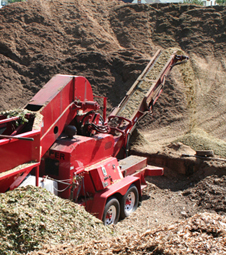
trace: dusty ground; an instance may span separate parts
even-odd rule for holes
[[[226,214],[226,176],[225,172],[226,166],[226,162],[222,162],[211,160],[202,160],[198,163],[199,169],[192,174],[188,175],[177,173],[170,168],[166,167],[164,176],[156,177],[147,177],[147,181],[148,185],[144,192],[142,204],[134,214],[129,218],[122,221],[118,224],[119,227],[128,230],[144,231],[146,229],[156,226],[175,223],[192,216],[197,213],[209,212],[218,213],[225,216]],[[180,157],[175,157],[171,164],[180,166]],[[196,160],[187,161],[186,159],[185,164],[191,164],[196,167],[198,165],[193,165]]]
[[[192,5],[159,4],[149,5],[126,4],[115,0],[89,0],[84,2],[75,0],[51,1],[30,1],[12,4],[0,9],[0,90],[1,110],[22,107],[55,73],[82,75],[88,78],[96,95],[108,96],[108,112],[118,104],[158,48],[179,47],[191,58],[186,66],[175,67],[168,78],[162,94],[154,108],[154,114],[146,116],[138,125],[141,136],[132,144],[132,152],[148,156],[149,163],[165,165],[165,176],[149,178],[149,183],[144,195],[142,206],[129,218],[119,223],[116,227],[123,233],[134,231],[143,232],[151,228],[183,221],[197,213],[206,211],[225,216],[226,178],[226,162],[217,158],[225,157],[226,91],[226,56],[225,52],[226,44],[226,8],[221,6],[203,7]],[[215,160],[192,158],[181,158],[182,154],[194,154],[196,149],[215,149]],[[190,145],[194,150],[183,145],[178,142]],[[175,254],[163,252],[154,254]]]

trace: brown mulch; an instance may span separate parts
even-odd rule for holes
[[[47,246],[43,251],[28,253],[33,255],[52,254],[58,254],[62,255],[71,254],[136,254],[163,254],[167,255],[180,254],[226,254],[226,248],[225,244],[226,240],[226,217],[215,214],[207,213],[197,214],[181,223],[149,230],[148,230],[142,234],[136,234],[132,233],[127,235],[121,236],[111,239],[106,239],[99,241],[93,241],[77,246],[71,246],[63,245],[48,249]]]

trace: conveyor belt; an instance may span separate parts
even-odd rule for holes
[[[172,51],[168,50],[164,50],[166,51],[158,51],[148,65],[141,75],[138,78],[134,84],[128,92],[126,96],[122,102],[118,107],[118,111],[113,113],[115,115],[126,118],[131,120],[133,116],[137,113],[143,100],[146,96],[147,92],[149,92],[152,87],[153,89],[151,92],[158,90],[157,89],[156,85],[158,80],[161,75],[165,70],[165,67],[172,54]],[[153,94],[153,96],[157,96],[159,91],[158,92]],[[159,86],[162,84],[158,84]]]

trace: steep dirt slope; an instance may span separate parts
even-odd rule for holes
[[[188,125],[192,126],[196,125],[206,129],[206,131],[216,135],[221,138],[225,138],[222,131],[225,117],[224,113],[225,103],[225,77],[226,73],[225,44],[225,8],[217,6],[218,7],[204,8],[195,6],[173,5],[157,5],[137,5],[117,8],[118,18],[114,25],[116,32],[123,30],[123,37],[120,37],[119,42],[125,47],[134,47],[146,53],[153,49],[153,44],[164,48],[169,47],[180,47],[190,56],[191,66],[184,71],[179,68],[175,69],[168,82],[161,98],[158,99],[153,127],[169,124],[178,120],[182,120],[184,114],[188,112],[190,119]],[[150,124],[146,119],[142,124]],[[188,72],[187,77],[183,76]]]
[[[183,80],[184,74],[179,68],[175,68],[166,85],[164,92],[158,102],[155,109],[154,122],[149,116],[140,125],[153,129],[166,126],[172,123],[180,122],[181,129],[186,130],[195,125],[199,126],[212,134],[224,140],[225,112],[224,114],[225,100],[224,96],[226,68],[225,63],[225,7],[216,6],[207,8],[191,5],[156,4],[150,5],[125,4],[120,1],[74,1],[29,1],[25,3],[18,3],[6,6],[0,10],[0,18],[1,40],[0,47],[1,63],[0,67],[1,97],[1,109],[5,109],[22,106],[56,73],[83,75],[89,79],[96,94],[108,96],[109,110],[117,105],[157,48],[175,47],[182,48],[191,58],[189,67],[191,80],[187,85]],[[192,111],[188,107],[192,105]]]
[[[23,106],[54,74],[58,73],[82,75],[88,78],[93,85],[93,88],[96,94],[102,94],[111,97],[114,103],[116,91],[121,84],[131,84],[135,78],[137,71],[144,69],[144,60],[139,52],[132,49],[126,51],[119,44],[109,24],[109,14],[114,8],[114,6],[120,6],[120,2],[116,1],[87,1],[83,3],[80,1],[27,1],[29,2],[9,5],[1,9],[1,43],[0,47],[1,59],[1,65],[0,76],[2,93],[1,94],[1,108],[4,109],[11,107]],[[132,72],[132,76],[127,74]],[[125,95],[123,91],[121,96]]]

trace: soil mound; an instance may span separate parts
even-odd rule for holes
[[[209,176],[202,180],[191,189],[188,189],[182,193],[184,196],[188,196],[191,200],[196,202],[198,206],[210,210],[226,215],[226,199],[225,201],[226,193],[226,175],[220,177],[218,176]]]
[[[0,9],[0,27],[1,31],[0,40],[0,97],[1,103],[0,110],[6,110],[21,107],[56,73],[79,75],[85,76],[91,83],[95,94],[108,97],[108,111],[117,105],[146,65],[157,49],[162,48],[175,47],[180,48],[189,55],[190,60],[186,66],[175,67],[167,81],[163,92],[155,107],[154,115],[146,116],[140,123],[138,127],[148,129],[148,135],[152,129],[155,135],[150,135],[146,138],[152,143],[157,138],[162,143],[161,138],[165,129],[169,126],[168,137],[174,139],[196,126],[208,133],[221,139],[225,139],[225,105],[226,55],[225,51],[226,43],[225,25],[226,9],[221,6],[204,7],[193,5],[169,4],[126,4],[121,1],[111,0],[100,1],[100,0],[82,2],[77,0],[54,1],[30,0],[26,2],[8,5]]]

